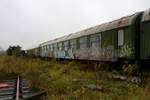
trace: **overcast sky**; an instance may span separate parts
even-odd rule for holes
[[[38,46],[38,44],[70,33],[72,33],[106,22],[114,20],[114,19],[122,17],[127,15],[132,14],[138,11],[146,10],[146,9],[150,8],[150,0],[0,0],[0,45],[2,48],[7,49],[9,45],[19,45],[23,47],[23,49],[26,49]]]

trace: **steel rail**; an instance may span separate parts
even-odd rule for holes
[[[17,79],[17,83],[16,87],[17,85],[16,90],[16,99],[14,100],[19,100],[21,98],[19,98],[20,86],[20,77],[18,75]]]

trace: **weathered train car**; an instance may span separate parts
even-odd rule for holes
[[[134,59],[135,57],[135,51],[134,53],[135,48],[134,43],[135,45],[135,40],[134,38],[136,34],[135,31],[136,30],[134,26],[135,25],[137,20],[136,20],[140,15],[140,13],[136,13],[136,14],[131,15],[111,22],[96,26],[82,31],[72,34],[53,40],[42,44],[41,46],[42,48],[42,56],[48,57],[48,54],[57,58],[76,59],[96,60],[107,61],[116,61],[118,58],[123,57],[121,58]]]
[[[123,17],[117,20],[99,25],[94,27],[89,28],[82,31],[70,34],[50,41],[45,42],[41,44],[40,45],[38,49],[38,54],[42,57],[52,57],[59,58],[72,59],[87,60],[108,61],[117,61],[120,59],[135,60],[148,59],[150,56],[150,46],[149,42],[150,34],[150,28],[149,30],[150,24],[150,10],[148,10],[144,12],[139,12],[129,16]]]
[[[40,54],[40,48],[38,47],[30,49],[29,49],[25,51],[27,55],[27,56],[38,57],[40,56],[39,52]]]

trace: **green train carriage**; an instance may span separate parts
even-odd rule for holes
[[[139,12],[129,16],[123,17],[117,20],[99,25],[83,30],[79,32],[73,33],[59,38],[42,43],[39,47],[39,52],[40,56],[45,57],[50,57],[66,59],[72,59],[87,60],[108,61],[118,61],[119,59],[132,60],[143,60],[148,59],[149,61],[150,53],[150,46],[149,42],[150,34],[150,10],[148,10],[144,12]]]
[[[119,59],[117,58],[135,59],[136,55],[135,50],[135,41],[136,29],[135,25],[137,20],[136,19],[141,15],[140,13],[136,13],[136,14],[131,15],[111,22],[96,26],[82,31],[72,34],[56,39],[50,42],[50,44],[53,44],[54,51],[53,52],[53,56],[57,58],[75,59],[90,60],[109,61],[116,61]],[[70,43],[72,43],[74,40],[74,45],[71,46]],[[58,44],[63,44],[61,45]],[[76,47],[74,48],[71,47]]]

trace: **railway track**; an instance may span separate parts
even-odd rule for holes
[[[26,80],[21,78],[22,77],[18,76],[12,79],[2,80],[0,80],[0,100],[39,100],[40,95],[41,96],[46,93],[43,92],[39,93],[35,93],[31,92],[27,84],[26,85]],[[34,99],[34,98],[38,98],[38,99]]]

